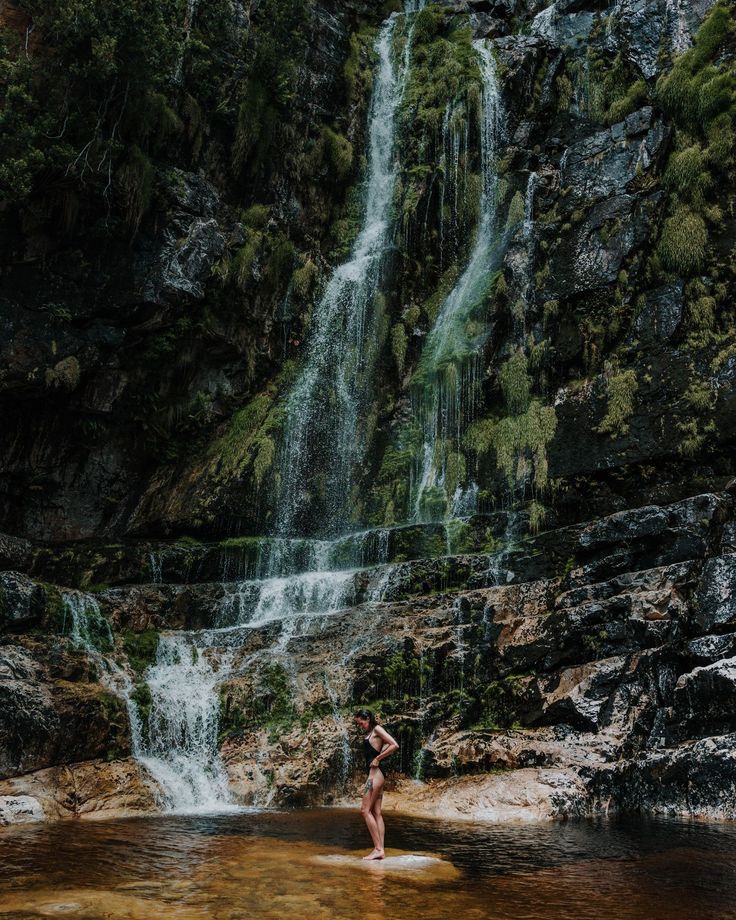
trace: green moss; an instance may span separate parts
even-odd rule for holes
[[[529,529],[532,534],[535,534],[539,532],[546,518],[547,510],[539,501],[532,501],[528,507],[529,519]]]
[[[311,292],[317,275],[317,268],[314,262],[308,257],[292,274],[291,284],[292,290],[295,296],[303,300],[307,298]]]
[[[336,182],[344,182],[351,172],[353,167],[353,148],[349,141],[342,135],[325,126],[322,132],[326,164]]]
[[[536,488],[543,490],[548,485],[548,468],[546,450],[556,431],[557,423],[554,407],[544,406],[537,400],[532,400],[524,413],[505,417],[499,420],[487,419],[478,421],[469,428],[466,437],[467,445],[481,455],[494,451],[496,465],[503,473],[511,488],[517,479],[524,479],[527,463],[531,463],[534,471],[533,481]]]
[[[383,667],[383,672],[380,684],[386,691],[385,696],[387,700],[406,699],[419,696],[423,686],[430,680],[432,672],[431,661],[425,660],[407,645],[403,648],[395,650]]]
[[[123,648],[129,664],[134,673],[140,676],[148,668],[155,663],[159,640],[159,632],[153,628],[142,632],[134,632],[128,629],[123,635]]]
[[[506,226],[510,228],[518,225],[523,221],[525,212],[525,204],[524,197],[519,190],[514,195],[510,203],[506,222]]]
[[[705,199],[706,194],[712,183],[712,179],[707,169],[707,157],[704,151],[699,145],[695,144],[673,153],[669,159],[664,176],[664,184],[672,191],[676,192],[681,198],[693,203],[697,207],[701,207]]]
[[[510,676],[502,679],[491,681],[482,692],[480,699],[481,712],[477,727],[497,730],[511,728],[519,722],[519,710],[524,698],[524,687],[522,679],[516,676]]]
[[[614,100],[609,106],[603,116],[604,123],[611,125],[622,121],[625,117],[644,106],[649,102],[648,88],[646,82],[640,79],[631,85],[626,91],[624,95]]]
[[[685,402],[694,410],[701,413],[711,411],[714,407],[716,400],[716,394],[709,382],[696,379],[691,382],[684,395]]]
[[[63,634],[66,628],[67,611],[62,594],[56,586],[44,583],[39,583],[42,585],[44,593],[44,627],[47,631],[58,634]]]
[[[140,722],[140,726],[144,741],[148,738],[152,703],[152,696],[150,688],[145,682],[137,683],[130,697],[132,702],[135,704]]]
[[[242,221],[244,225],[250,229],[256,230],[264,228],[268,220],[270,208],[264,204],[256,204],[250,206],[242,215]]]
[[[403,374],[407,350],[408,342],[405,328],[403,324],[399,323],[393,326],[391,330],[391,349],[397,371],[400,378]]]
[[[253,463],[253,472],[256,485],[260,486],[266,474],[272,467],[275,456],[275,444],[272,438],[266,435],[259,439],[257,443],[257,451]]]
[[[719,65],[714,65],[715,60],[730,40],[734,32],[733,12],[730,4],[718,2],[712,8],[704,20],[696,35],[693,47],[678,58],[670,72],[659,79],[657,86],[657,99],[661,106],[681,124],[690,129],[703,128],[714,118],[731,107],[736,76],[725,61]]]
[[[638,384],[635,371],[631,369],[622,372],[613,374],[608,377],[606,384],[608,403],[606,413],[601,423],[595,430],[600,433],[617,437],[629,432],[629,421],[634,411],[634,398],[638,388]]]
[[[499,373],[499,380],[508,411],[515,415],[523,413],[529,406],[531,387],[531,379],[527,372],[528,367],[526,355],[519,348],[503,366]]]
[[[267,729],[271,740],[275,740],[289,730],[298,718],[288,675],[282,664],[274,662],[266,665],[259,675],[250,714],[253,724]]]
[[[709,437],[715,433],[715,425],[713,421],[708,422],[704,426],[700,426],[697,419],[690,419],[679,424],[678,428],[681,438],[681,440],[678,446],[678,451],[682,456],[690,458],[697,456],[703,449]]]
[[[704,220],[684,204],[677,207],[672,215],[666,219],[657,248],[657,253],[662,265],[667,271],[686,277],[698,272],[704,265],[708,235]]]

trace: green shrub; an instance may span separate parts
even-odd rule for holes
[[[712,179],[707,169],[707,158],[705,153],[699,145],[693,145],[671,154],[664,176],[665,186],[677,193],[680,197],[692,202],[698,207],[702,206],[705,195],[712,183]]]
[[[512,414],[517,415],[525,411],[529,404],[531,388],[531,379],[528,374],[528,362],[523,350],[518,349],[501,368],[499,374],[499,379],[508,411]]]
[[[338,182],[344,182],[351,172],[353,165],[353,147],[345,137],[329,128],[325,127],[322,132],[326,162],[331,173]]]
[[[686,277],[699,271],[704,264],[708,239],[708,234],[704,220],[685,205],[679,205],[671,216],[666,219],[657,248],[657,253],[663,267],[669,272]]]
[[[510,203],[506,222],[506,226],[510,228],[518,225],[524,220],[525,210],[525,205],[524,196],[518,190],[512,198]]]
[[[634,408],[634,397],[639,387],[634,369],[629,369],[609,376],[607,382],[607,391],[608,403],[606,413],[601,423],[595,430],[602,434],[609,434],[613,437],[626,434],[629,430],[629,421],[633,414]]]
[[[303,300],[309,296],[317,274],[317,268],[314,262],[308,257],[302,265],[295,270],[292,275],[292,290],[295,296]]]

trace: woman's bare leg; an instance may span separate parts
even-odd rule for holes
[[[374,802],[380,791],[370,779],[366,785],[368,787],[364,793],[361,805],[361,813],[364,819],[371,837],[374,844],[374,853],[381,851],[381,839],[379,833],[378,826],[372,810]]]
[[[378,831],[380,842],[380,851],[384,852],[385,836],[385,827],[384,820],[382,816],[382,809],[383,789],[381,788],[373,804],[372,813],[375,819]]]

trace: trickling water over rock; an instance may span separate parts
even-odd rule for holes
[[[431,521],[452,514],[455,505],[467,504],[467,477],[461,452],[461,441],[468,424],[473,418],[479,395],[481,354],[488,332],[483,316],[483,308],[495,266],[499,263],[502,243],[496,221],[497,197],[497,158],[503,117],[493,52],[484,42],[475,42],[481,74],[480,130],[481,189],[475,242],[465,269],[442,306],[425,343],[413,383],[413,406],[421,437],[410,498],[410,516],[417,521]]]

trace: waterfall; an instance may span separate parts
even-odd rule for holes
[[[90,595],[77,590],[66,590],[61,592],[64,611],[62,634],[69,636],[74,644],[92,657],[98,656],[112,650],[114,642],[110,624],[104,616],[96,599]]]
[[[145,675],[151,694],[151,703],[147,729],[139,733],[138,748],[134,753],[156,779],[162,791],[162,804],[165,810],[181,812],[222,810],[231,804],[226,773],[218,752],[219,702],[217,686],[228,672],[229,659],[227,653],[222,653],[219,668],[214,667],[206,650],[198,646],[194,637],[184,633],[162,635],[159,642],[156,662]]]
[[[313,311],[305,354],[298,376],[284,403],[285,421],[280,458],[281,479],[277,496],[274,537],[264,543],[256,567],[256,578],[241,582],[235,591],[226,593],[218,612],[217,629],[162,635],[155,664],[143,675],[151,693],[150,714],[139,732],[136,753],[162,787],[162,806],[172,811],[219,810],[231,808],[226,771],[218,753],[219,685],[232,673],[233,654],[251,627],[280,622],[280,635],[272,654],[284,656],[289,640],[302,620],[327,615],[355,601],[355,570],[345,562],[364,563],[366,556],[388,555],[388,535],[376,530],[350,534],[341,540],[305,540],[296,536],[306,531],[335,535],[349,530],[354,468],[363,460],[365,444],[362,419],[369,400],[376,359],[384,256],[391,247],[393,201],[397,175],[394,126],[408,75],[415,18],[393,15],[383,24],[374,47],[378,59],[368,124],[368,160],[362,225],[347,261],[335,269]],[[394,62],[398,23],[406,23],[401,61]],[[407,14],[423,8],[423,0],[408,0]],[[152,575],[158,580],[162,571],[150,560]],[[349,751],[343,750],[343,769],[347,771]],[[332,699],[336,723],[340,712]]]
[[[461,438],[475,411],[480,380],[480,359],[487,334],[484,319],[489,284],[497,255],[496,213],[497,179],[496,157],[500,133],[500,98],[493,55],[486,42],[476,41],[474,46],[478,55],[482,82],[480,126],[482,179],[479,217],[475,241],[466,268],[443,304],[425,345],[412,385],[413,409],[421,427],[422,441],[411,487],[411,511],[413,520],[427,522],[446,516],[455,507],[467,512],[474,493],[473,485],[462,487],[466,478],[461,450]]]
[[[305,355],[299,374],[285,402],[286,415],[279,468],[281,472],[276,514],[276,532],[285,537],[311,529],[334,534],[344,532],[349,526],[355,467],[363,460],[365,444],[363,421],[368,402],[378,349],[376,343],[380,318],[380,289],[384,257],[391,243],[392,205],[397,175],[395,148],[395,117],[404,92],[409,65],[413,20],[405,40],[403,60],[399,68],[393,61],[394,34],[400,17],[394,15],[383,25],[375,46],[378,61],[368,127],[368,164],[362,225],[348,261],[336,268],[313,312]]]
[[[534,203],[538,177],[537,172],[530,172],[525,193],[524,216],[522,228],[523,239],[526,245],[525,249],[523,269],[525,278],[521,293],[521,315],[515,317],[518,328],[518,333],[523,341],[526,334],[526,315],[534,295],[533,270],[536,253],[536,243],[534,213]]]

